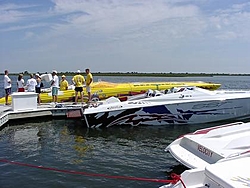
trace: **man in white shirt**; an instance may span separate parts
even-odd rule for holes
[[[37,84],[37,81],[34,79],[33,74],[30,74],[30,79],[27,80],[27,84],[26,84],[28,92],[35,92],[35,88]]]
[[[57,98],[59,87],[59,79],[57,75],[57,71],[55,70],[53,70],[52,73],[52,80],[51,84],[52,90],[52,102],[56,102],[55,103],[57,102]]]
[[[8,75],[9,71],[8,73],[8,70],[5,70],[4,81],[5,96],[5,104],[8,105],[9,105],[8,100],[8,98],[11,93],[11,80]]]

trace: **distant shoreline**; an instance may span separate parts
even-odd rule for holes
[[[130,76],[153,77],[205,77],[222,76],[250,76],[250,74],[235,74],[213,73],[133,73],[129,72],[125,73],[103,73],[97,72],[99,73],[92,73],[93,75],[100,76]]]
[[[230,73],[232,74],[226,73],[170,73],[147,73],[129,72],[106,72],[108,73],[102,72],[92,72],[92,75],[95,76],[126,76],[145,77],[204,77],[223,76],[250,76],[250,74],[242,74]],[[74,72],[59,72],[58,75],[62,75],[71,76],[77,74]],[[25,75],[29,75],[29,72],[25,71],[27,72],[21,72]],[[20,73],[9,73],[9,75],[17,75]],[[82,75],[86,74],[84,73],[86,72],[82,72]],[[39,73],[42,74],[48,73],[46,72],[44,73]],[[4,75],[2,72],[1,75]]]

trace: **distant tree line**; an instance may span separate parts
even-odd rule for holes
[[[93,75],[98,76],[132,76],[151,77],[203,77],[222,76],[250,76],[250,74],[228,73],[187,73],[189,72],[181,73],[175,73],[171,72],[165,73],[149,73],[131,72],[92,72]],[[58,75],[66,75],[71,76],[76,74],[75,72],[71,72],[68,71],[64,72],[58,72]],[[10,73],[10,75],[17,75],[21,73],[25,75],[29,75],[31,73],[35,74],[26,70],[25,71],[18,73]],[[35,72],[37,73],[42,74],[46,74],[49,72]],[[4,73],[0,73],[2,76],[3,74]],[[84,73],[85,72],[81,73],[84,74]]]

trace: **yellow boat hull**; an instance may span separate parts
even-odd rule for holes
[[[174,87],[187,86],[195,86],[210,90],[215,90],[217,89],[222,85],[220,84],[204,82],[146,82],[124,83],[116,83],[106,82],[100,81],[102,82],[97,82],[92,85],[91,89],[91,93],[94,94],[98,95],[98,96],[100,100],[105,99],[112,96],[118,97],[123,96],[127,96],[146,92],[148,89],[157,90],[163,90],[170,89]],[[74,90],[67,90],[65,91],[59,91],[58,98],[58,102],[65,102],[72,101],[74,100],[75,92]],[[41,93],[41,102],[43,103],[47,103],[52,102],[52,98],[51,93]],[[5,103],[5,99],[4,97],[0,99],[0,104],[4,104]],[[85,98],[87,98],[86,91],[84,93]],[[9,98],[9,102],[11,102],[11,95]]]

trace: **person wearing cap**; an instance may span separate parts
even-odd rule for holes
[[[75,86],[75,103],[77,103],[78,99],[78,93],[80,93],[81,101],[83,104],[83,86],[85,82],[85,81],[84,77],[80,74],[80,70],[77,70],[77,74],[72,78],[72,81]]]
[[[91,100],[91,89],[90,85],[91,85],[93,81],[93,77],[92,74],[91,74],[89,69],[87,69],[89,68],[85,69],[86,75],[87,73],[86,80],[86,90],[88,94],[88,102],[92,101]]]
[[[12,85],[11,84],[11,80],[8,75],[9,74],[8,70],[5,70],[4,73],[5,73],[4,78],[4,82],[5,96],[5,105],[10,105],[8,102],[8,98],[11,93],[11,89]]]
[[[35,88],[37,84],[37,81],[34,79],[33,74],[30,74],[30,78],[28,79],[26,85],[28,93],[29,92],[35,92]]]
[[[59,79],[57,75],[57,71],[55,70],[53,70],[52,73],[52,80],[51,84],[52,90],[52,102],[56,103],[57,102],[57,98],[59,86]]]
[[[20,74],[18,75],[17,84],[17,91],[20,92],[24,92],[25,91],[24,86],[25,80],[24,82],[23,75],[24,74]]]
[[[63,91],[68,90],[68,81],[66,80],[66,76],[64,75],[63,74],[61,78],[63,79],[60,81],[60,90]]]
[[[35,91],[38,95],[37,96],[37,103],[40,104],[41,102],[41,96],[40,98],[41,88],[42,84],[40,75],[38,74],[39,73],[35,74],[35,76],[37,84],[35,87]]]

